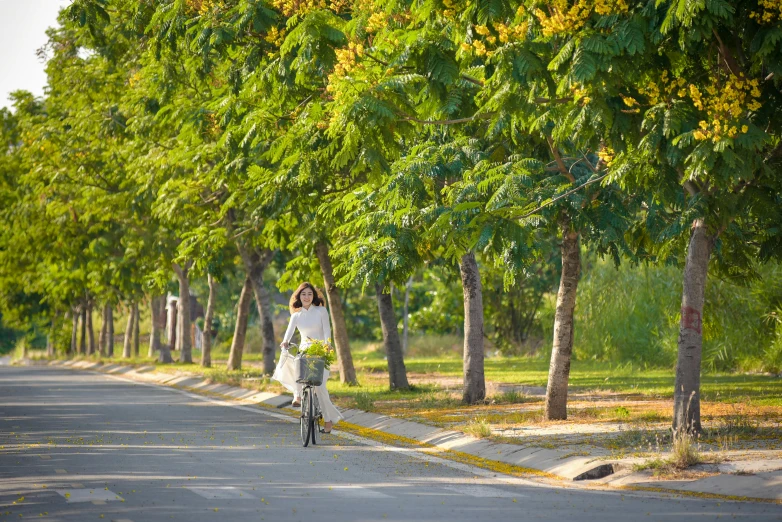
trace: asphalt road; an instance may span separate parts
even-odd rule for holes
[[[4,367],[0,367],[0,521],[33,518],[46,521],[257,521],[317,520],[330,521],[489,521],[651,521],[736,519],[749,521],[782,520],[782,506],[563,488],[500,476],[462,465],[450,465],[411,450],[394,451],[347,436],[326,435],[318,446],[303,449],[298,438],[298,425],[255,408],[236,406],[170,389],[134,383],[104,375],[43,367]]]

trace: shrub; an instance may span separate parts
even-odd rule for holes
[[[535,402],[539,400],[524,393],[514,390],[510,390],[494,396],[491,399],[497,404],[517,404],[531,402]]]
[[[653,458],[640,463],[633,464],[633,470],[635,471],[654,470],[656,474],[667,471],[670,465],[669,461],[659,458]]]
[[[631,362],[643,366],[672,366],[676,358],[682,274],[681,268],[672,266],[632,266],[626,263],[616,269],[612,263],[587,254],[584,258],[584,275],[579,285],[574,346],[574,356],[581,360],[589,359],[619,363]],[[710,277],[703,318],[703,368],[708,371],[755,370],[761,365],[765,370],[776,373],[782,370],[782,333],[782,325],[773,311],[778,309],[782,300],[782,266],[774,262],[758,267],[760,278],[744,286],[725,280]],[[551,295],[542,308],[540,317],[548,340],[552,334],[555,299]]]
[[[448,392],[429,392],[422,395],[419,401],[420,406],[425,409],[444,408],[454,407],[460,404],[460,400],[453,397]]]
[[[430,334],[426,335],[420,335],[410,336],[408,342],[408,350],[406,355],[412,357],[438,357],[455,354],[460,354],[463,350],[463,337],[460,335],[446,334]]]
[[[359,392],[354,396],[354,400],[355,408],[360,410],[367,411],[373,411],[374,407],[374,400],[371,395],[367,392]]]

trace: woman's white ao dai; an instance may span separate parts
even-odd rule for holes
[[[331,331],[328,312],[326,307],[311,305],[309,309],[303,308],[293,313],[283,339],[284,342],[290,342],[297,328],[301,335],[301,344],[302,348],[308,343],[306,339],[320,340],[327,341],[331,336]]]
[[[288,344],[291,340],[297,328],[301,334],[300,351],[305,351],[310,344],[308,339],[328,341],[331,336],[331,331],[327,307],[311,305],[309,309],[302,308],[292,314],[288,327],[282,341]],[[272,377],[293,393],[297,397],[302,397],[302,385],[296,382],[293,364],[294,359],[290,357],[281,357]],[[336,423],[343,418],[341,414],[331,401],[326,386],[330,372],[325,368],[323,384],[313,388],[319,402],[324,421]]]

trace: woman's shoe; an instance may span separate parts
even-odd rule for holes
[[[291,404],[292,407],[300,407],[301,405],[300,399],[298,398],[294,398]]]
[[[329,421],[324,424],[324,430],[323,432],[327,434],[332,432],[333,422]]]

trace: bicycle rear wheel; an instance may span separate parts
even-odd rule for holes
[[[300,429],[301,439],[304,447],[308,446],[310,440],[312,428],[312,410],[311,391],[308,389],[303,389],[301,404]]]

